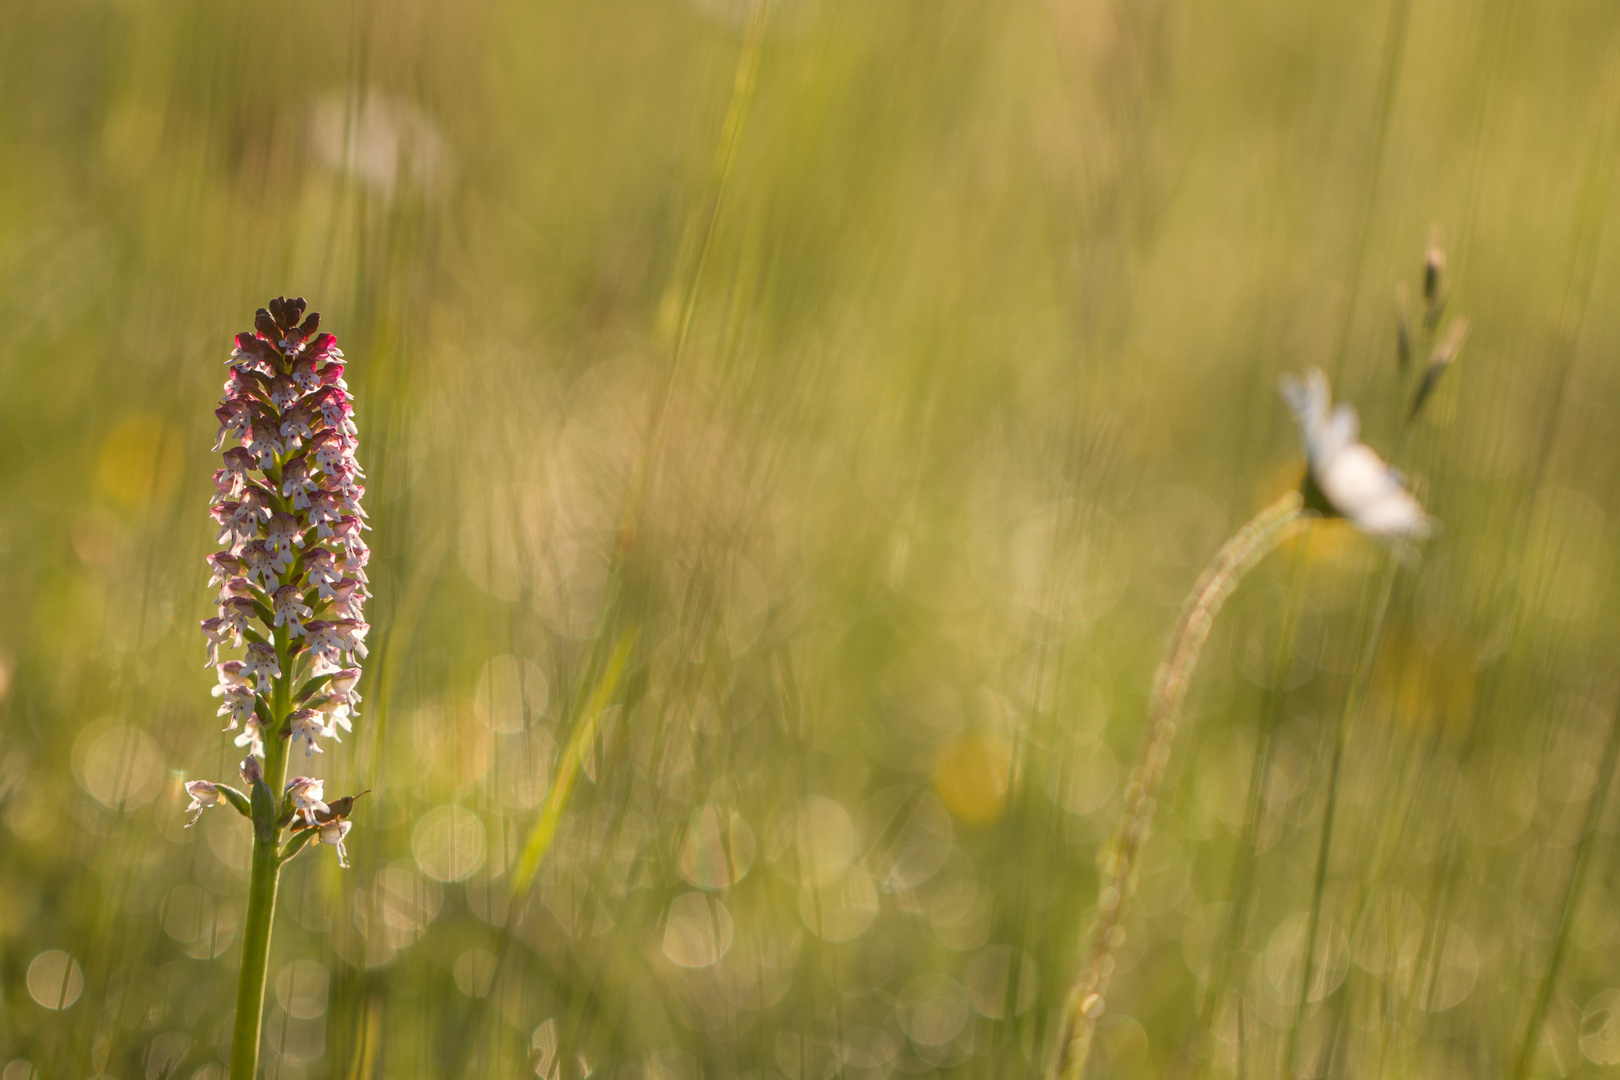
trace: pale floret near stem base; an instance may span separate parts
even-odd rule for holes
[[[211,806],[225,804],[228,800],[217,784],[207,781],[200,780],[186,783],[185,789],[191,801],[184,811],[193,815],[186,824],[187,829],[196,824],[204,810]]]

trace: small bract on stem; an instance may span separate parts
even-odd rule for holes
[[[358,662],[365,658],[367,584],[363,472],[356,458],[358,440],[342,353],[330,333],[318,333],[319,314],[305,314],[305,300],[278,298],[256,313],[254,331],[238,334],[231,354],[215,449],[224,449],[210,509],[223,550],[207,556],[219,614],[202,622],[225,728],[247,752],[240,769],[246,791],[202,779],[187,784],[193,823],[209,806],[229,804],[253,823],[254,843],[230,1075],[248,1080],[256,1074],[268,950],[280,867],[311,841],[335,846],[340,866],[349,865],[344,843],[355,796],[326,801],[323,780],[307,777],[286,778],[293,743],[302,740],[306,759],[323,751],[318,739],[337,741],[358,713]],[[220,659],[226,648],[242,650],[240,657]]]

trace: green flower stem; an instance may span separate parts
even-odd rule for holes
[[[230,1075],[251,1078],[257,1075],[257,1062],[270,942],[279,872],[279,853],[273,839],[269,842],[256,835],[253,853],[251,886],[244,932],[243,952],[239,978],[237,1009],[233,1032]]]
[[[253,791],[254,841],[248,908],[243,933],[243,948],[232,1042],[230,1075],[237,1080],[252,1080],[256,1076],[270,944],[281,861],[278,836],[288,760],[288,743],[278,732],[290,716],[295,664],[285,626],[274,630],[274,643],[282,677],[273,681],[264,731],[264,779]]]

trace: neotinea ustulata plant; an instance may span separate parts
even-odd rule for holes
[[[1313,520],[1341,517],[1366,534],[1404,544],[1423,538],[1432,524],[1397,472],[1359,438],[1359,416],[1350,404],[1333,407],[1327,375],[1315,368],[1302,379],[1284,374],[1279,386],[1300,428],[1308,464],[1302,484],[1260,512],[1222,547],[1187,598],[1154,681],[1141,754],[1124,791],[1121,817],[1098,856],[1100,880],[1092,927],[1081,969],[1062,1007],[1053,1074],[1066,1080],[1084,1077],[1096,1023],[1105,1010],[1115,951],[1123,940],[1122,911],[1132,891],[1139,853],[1151,830],[1158,789],[1168,763],[1182,707],[1202,649],[1220,609],[1248,571],[1290,535]],[[1445,308],[1444,253],[1436,236],[1430,240],[1424,267],[1421,346],[1432,349],[1403,416],[1407,426],[1419,416],[1443,374],[1457,358],[1469,328],[1466,318],[1455,319],[1443,336],[1436,335]],[[1398,314],[1398,357],[1403,381],[1412,369],[1413,337],[1402,292]],[[1322,865],[1331,827],[1331,813],[1324,827]],[[1314,937],[1317,895],[1313,902],[1311,932]]]
[[[367,590],[363,472],[355,457],[358,441],[342,353],[331,333],[318,333],[319,314],[305,315],[305,300],[282,297],[256,312],[254,331],[237,334],[220,407],[216,450],[224,449],[211,510],[224,549],[208,556],[219,614],[201,622],[227,732],[247,751],[239,769],[245,790],[203,779],[187,783],[193,824],[210,805],[229,805],[249,820],[255,838],[229,1074],[242,1080],[255,1077],[271,929],[280,868],[310,844],[333,846],[340,865],[349,865],[344,844],[356,795],[327,800],[321,778],[287,775],[293,750],[302,742],[304,759],[323,753],[319,740],[338,742],[358,712],[359,661],[366,656],[363,608]],[[241,654],[221,660],[224,648]]]

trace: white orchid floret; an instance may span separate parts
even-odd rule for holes
[[[312,397],[311,401],[321,412],[324,423],[330,428],[347,430],[353,410],[352,401],[341,388],[334,386],[327,386]]]
[[[255,467],[254,458],[242,447],[232,447],[222,454],[223,471],[234,478],[235,482],[239,487],[245,484],[247,473]]]
[[[333,624],[342,644],[343,650],[352,656],[364,659],[369,654],[363,640],[369,630],[369,624],[355,619],[342,619]]]
[[[217,663],[218,646],[226,643],[231,638],[231,630],[226,621],[222,616],[201,621],[201,628],[207,639],[207,658],[204,666],[211,666]]]
[[[362,674],[361,670],[357,668],[348,668],[333,673],[328,689],[332,695],[341,697],[352,702],[361,700],[360,696],[355,692],[355,688]]]
[[[318,710],[307,708],[300,708],[293,713],[285,730],[294,745],[302,738],[306,743],[306,756],[323,753],[316,740],[323,737],[334,737],[327,724],[324,716]]]
[[[245,569],[245,575],[249,581],[259,584],[262,589],[272,592],[279,586],[277,561],[274,552],[261,540],[253,540],[243,545],[240,551],[240,563]]]
[[[305,647],[315,662],[314,674],[323,674],[340,669],[344,643],[343,638],[336,625],[328,620],[314,619],[305,625],[308,636]]]
[[[307,361],[297,365],[292,372],[291,378],[302,394],[316,391],[321,385],[320,373],[315,371],[312,365]]]
[[[253,537],[256,526],[251,516],[251,509],[245,511],[239,501],[227,501],[211,506],[210,513],[218,527],[215,543],[227,544],[233,552]]]
[[[318,539],[327,539],[333,536],[332,524],[342,521],[345,516],[339,503],[339,499],[333,492],[321,491],[311,499],[308,519],[311,526],[315,528]]]
[[[354,467],[351,448],[346,447],[342,432],[332,429],[326,429],[312,440],[313,454],[311,455],[313,463],[322,473],[331,474],[345,467]]]
[[[356,573],[349,567],[358,561],[362,563],[369,560],[369,549],[360,533],[360,529],[370,529],[369,525],[365,524],[358,518],[345,516],[334,530],[343,545],[339,566],[345,570],[345,576],[353,577],[365,584],[368,580],[363,573]]]
[[[1310,370],[1303,381],[1291,375],[1283,375],[1279,385],[1300,426],[1312,481],[1331,511],[1370,535],[1417,539],[1427,534],[1431,523],[1416,499],[1404,488],[1398,475],[1369,447],[1359,441],[1359,419],[1353,407],[1344,403],[1333,409],[1327,377],[1319,368]]]
[[[271,681],[282,676],[280,663],[273,646],[264,642],[250,642],[240,671],[244,678],[255,677],[259,691],[266,692],[270,691]]]
[[[310,707],[326,716],[325,735],[337,741],[342,741],[337,734],[337,728],[352,732],[349,703],[341,698],[328,695],[316,698],[311,703]]]
[[[268,427],[262,425],[249,430],[245,448],[255,460],[259,469],[266,469],[273,467],[276,455],[284,452],[286,448],[281,441]]]
[[[185,812],[192,814],[185,827],[190,827],[196,823],[205,809],[215,805],[224,805],[228,800],[217,784],[203,780],[186,782],[185,789],[191,800],[190,804],[185,808]]]
[[[278,512],[271,518],[265,531],[264,541],[274,557],[273,564],[278,572],[284,572],[295,561],[294,548],[303,546],[303,530],[296,516],[283,512]]]
[[[362,518],[369,518],[369,514],[364,509],[360,502],[365,492],[364,486],[356,484],[350,484],[339,489],[340,503],[344,510],[350,514]]]
[[[313,434],[312,425],[313,417],[305,406],[297,406],[284,412],[279,432],[285,442],[288,449],[296,449],[302,446],[302,440],[311,438]]]
[[[258,615],[255,601],[248,596],[223,599],[219,605],[221,626],[232,635],[233,645],[238,646],[242,644],[244,632],[248,629],[248,623]]]
[[[221,585],[218,603],[223,604],[237,599],[246,598],[251,602],[253,598],[253,592],[247,578],[238,576],[229,579]]]
[[[307,571],[309,582],[317,587],[319,599],[327,602],[333,598],[332,587],[342,580],[343,575],[337,568],[332,551],[322,547],[315,547],[310,549],[306,556]]]
[[[370,529],[360,518],[350,515],[344,515],[338,519],[332,529],[334,536],[343,546],[346,552],[351,552],[366,546],[360,534],[361,529]]]
[[[228,660],[217,665],[218,684],[211,691],[212,696],[221,697],[235,690],[247,688],[249,673],[244,671],[245,665],[241,660]]]
[[[299,399],[302,392],[295,382],[290,379],[276,378],[271,384],[269,390],[269,397],[272,405],[279,411],[284,412]],[[284,427],[281,434],[287,434]]]
[[[256,712],[246,718],[243,724],[243,730],[233,741],[235,746],[248,749],[248,756],[257,759],[262,759],[264,755],[264,745],[260,722]]]
[[[227,399],[214,413],[220,424],[213,449],[217,451],[223,446],[227,438],[243,438],[248,434],[252,418],[244,400],[240,396]]]
[[[302,601],[302,597],[296,585],[289,584],[279,587],[272,596],[273,608],[273,626],[287,626],[289,638],[294,638],[303,635],[306,631],[302,620],[309,619],[313,614],[312,609]]]
[[[358,582],[351,578],[343,578],[331,589],[333,608],[349,619],[360,619],[365,595]]]
[[[212,587],[222,585],[231,578],[242,576],[244,569],[243,562],[236,556],[226,551],[208,555],[207,560],[212,572],[208,585]]]
[[[361,507],[361,501],[365,492],[364,486],[360,484],[353,469],[346,468],[323,477],[321,486],[323,490],[333,493],[347,512],[363,517],[368,516]]]
[[[314,842],[336,847],[340,867],[348,868],[349,864],[344,839],[352,827],[352,821],[340,820],[326,823],[317,827]]]
[[[370,550],[363,544],[355,548],[345,550],[344,556],[339,565],[344,575],[354,578],[364,584],[370,582],[363,568],[369,563],[370,555]]]
[[[313,478],[309,475],[307,463],[302,456],[287,462],[283,467],[281,493],[284,497],[290,497],[295,510],[309,509],[309,493],[318,490],[318,486]]]
[[[270,492],[254,483],[244,483],[241,490],[240,501],[241,512],[248,515],[250,519],[267,520],[271,517],[273,512]]]
[[[234,478],[224,469],[216,469],[213,475],[213,480],[215,487],[215,494],[210,497],[210,506],[216,506],[238,497],[241,489],[239,478]]]
[[[327,701],[334,703],[341,703],[345,708],[345,715],[350,716],[358,716],[358,705],[362,699],[355,688],[362,673],[359,668],[348,668],[333,672],[326,689]],[[318,705],[314,707],[326,709],[326,706]],[[348,729],[346,721],[344,725]]]
[[[295,820],[301,819],[309,825],[316,824],[316,813],[330,813],[330,808],[324,800],[324,782],[321,778],[303,777],[293,777],[287,782],[285,790],[287,796],[293,803]]]
[[[216,715],[229,718],[227,725],[221,731],[235,731],[239,725],[250,724],[255,720],[257,699],[252,687],[245,684],[226,686],[221,691],[224,700]]]

